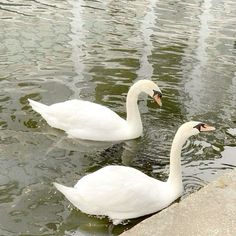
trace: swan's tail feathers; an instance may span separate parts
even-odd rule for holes
[[[68,187],[54,182],[53,185],[54,183],[54,185],[57,189],[59,191],[75,206],[78,208],[79,208],[79,203],[80,197],[77,189],[76,189],[72,187]]]
[[[43,104],[30,99],[28,99],[29,102],[33,110],[34,110],[40,114],[43,114],[48,106]]]

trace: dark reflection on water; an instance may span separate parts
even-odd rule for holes
[[[69,0],[59,1],[37,0],[24,2],[18,0],[0,2],[0,127],[1,131],[0,140],[0,235],[108,235],[111,230],[115,236],[144,219],[129,220],[125,225],[116,226],[112,229],[108,219],[98,219],[71,208],[69,202],[53,188],[52,182],[56,181],[71,186],[81,177],[109,164],[122,164],[134,167],[157,179],[165,180],[168,176],[169,164],[169,152],[172,140],[178,126],[189,119],[211,122],[218,131],[193,138],[186,143],[182,157],[184,197],[200,188],[227,170],[235,168],[236,86],[235,57],[236,15],[236,2],[229,0],[216,2],[211,0],[174,2],[170,1],[108,1]],[[163,107],[159,108],[152,100],[142,95],[139,102],[144,128],[143,137],[135,140],[113,143],[102,143],[68,139],[63,132],[49,127],[44,120],[29,107],[27,99],[31,98],[49,104],[73,98],[80,98],[104,104],[125,118],[125,100],[129,88],[136,80],[145,78],[151,79],[159,84],[163,92]]]

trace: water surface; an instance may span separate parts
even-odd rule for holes
[[[173,137],[179,125],[188,120],[197,120],[213,124],[218,129],[213,133],[200,135],[189,140],[185,146],[182,157],[184,192],[183,198],[236,166],[236,109],[236,73],[235,69],[236,43],[236,3],[232,0],[201,0],[165,1],[157,0],[129,1],[55,0],[11,1],[5,0],[0,3],[0,149],[0,235],[8,236],[17,235],[25,236],[38,235],[109,235],[110,226],[108,219],[100,219],[86,215],[74,209],[64,197],[54,189],[51,183],[55,181],[71,186],[81,177],[102,167],[111,164],[128,165],[136,168],[155,178],[164,180],[168,177],[169,151]],[[159,108],[153,101],[145,96],[140,96],[139,105],[144,126],[144,135],[140,139],[115,143],[84,142],[68,139],[63,132],[49,127],[43,119],[28,106],[27,97],[48,104],[74,98],[79,98],[103,104],[125,117],[125,101],[128,88],[139,79],[151,79],[159,84],[163,92],[163,107]],[[116,235],[129,228],[144,218],[127,221],[125,225],[113,227],[112,234]]]

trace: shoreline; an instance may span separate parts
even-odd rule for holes
[[[180,202],[179,203],[175,203],[158,213],[148,218],[136,225],[132,228],[122,233],[121,236],[173,236],[171,235],[180,236],[194,236],[198,235],[211,236],[231,236],[235,235],[236,225],[236,169],[235,169],[224,174],[202,188],[198,191],[191,194]]]

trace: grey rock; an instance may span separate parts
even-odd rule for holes
[[[216,180],[194,193],[184,199],[179,203],[174,204],[160,212],[143,221],[129,230],[121,234],[123,236],[196,236],[231,236],[236,235],[236,169],[220,177]]]

